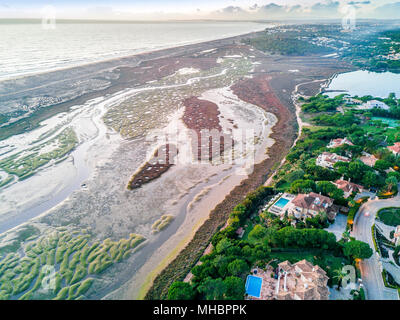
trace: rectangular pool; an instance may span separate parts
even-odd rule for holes
[[[246,288],[246,294],[253,297],[258,298],[260,298],[262,284],[262,280],[263,281],[261,277],[254,276],[252,275],[248,275],[246,281],[245,290]]]
[[[290,200],[289,200],[285,198],[280,198],[274,205],[280,208],[281,208],[285,207],[287,203],[289,203]]]

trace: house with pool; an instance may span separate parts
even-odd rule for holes
[[[325,213],[327,217],[330,221],[334,220],[339,212],[339,207],[333,204],[334,200],[326,196],[312,192],[308,194],[301,194],[295,195],[286,193],[280,198],[270,207],[269,211],[283,218],[286,213],[289,216],[293,216],[299,220],[304,220],[307,218],[311,218],[321,213]]]
[[[251,300],[329,300],[329,290],[327,284],[329,278],[324,270],[317,265],[315,266],[306,260],[302,260],[293,264],[288,261],[280,262],[277,268],[273,268],[269,265],[265,269],[255,268],[252,275],[247,276],[245,288],[246,290],[246,299]]]

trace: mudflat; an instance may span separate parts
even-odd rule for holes
[[[206,248],[214,232],[225,223],[230,211],[250,191],[263,184],[278,163],[282,160],[296,138],[297,128],[296,115],[291,96],[296,85],[309,81],[329,79],[333,74],[349,68],[332,57],[311,56],[303,57],[287,57],[268,55],[241,43],[241,39],[255,34],[241,36],[144,54],[31,77],[24,80],[15,80],[13,94],[0,93],[0,98],[18,100],[27,95],[47,94],[60,97],[58,103],[39,105],[29,117],[0,128],[2,160],[17,161],[21,154],[39,156],[50,152],[56,137],[67,128],[76,135],[76,144],[70,153],[34,169],[27,180],[13,180],[0,190],[1,209],[0,216],[0,250],[41,246],[42,250],[56,254],[59,246],[48,238],[76,242],[77,249],[64,253],[66,261],[87,244],[89,251],[96,242],[100,244],[96,254],[69,269],[59,268],[62,259],[50,260],[63,280],[58,292],[48,293],[47,298],[53,298],[78,282],[82,287],[81,293],[85,298],[126,299],[164,297],[171,281],[184,278]],[[203,129],[214,129],[224,136],[224,141],[234,140],[226,147],[215,149],[205,145],[210,157],[199,157],[197,152],[202,140],[193,139],[193,131],[199,133]],[[168,144],[178,149],[172,166],[170,157],[166,163],[153,161]],[[155,234],[152,226],[164,216],[169,216],[168,225]],[[250,153],[253,164],[249,170],[243,170],[243,161]],[[138,178],[131,191],[126,187],[136,172]],[[238,139],[241,133],[252,131],[252,139]],[[80,91],[78,84],[83,78],[91,84]],[[9,299],[28,294],[28,287]],[[68,275],[76,271],[84,269],[76,279]],[[21,230],[30,230],[28,237],[21,237]],[[318,88],[304,86],[303,90],[314,92]],[[15,133],[24,133],[24,139],[15,139]],[[44,293],[29,292],[30,298]],[[16,261],[23,260],[23,255],[17,254]],[[51,143],[43,145],[47,138]]]

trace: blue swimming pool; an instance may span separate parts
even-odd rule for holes
[[[262,278],[256,276],[250,275],[248,275],[246,281],[245,290],[246,288],[246,294],[253,297],[258,298],[260,298],[262,283]]]
[[[286,207],[284,206],[291,200],[289,200],[285,198],[280,198],[274,205],[280,208]]]

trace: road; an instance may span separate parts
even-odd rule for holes
[[[387,207],[398,206],[400,207],[400,196],[398,195],[392,199],[380,200],[378,199],[369,201],[362,205],[355,219],[352,234],[356,239],[368,243],[375,252],[371,258],[363,260],[360,264],[362,278],[368,300],[398,300],[397,290],[385,287],[383,281],[381,273],[381,262],[379,261],[379,257],[375,250],[372,238],[371,228],[375,221],[376,214],[379,209]]]

